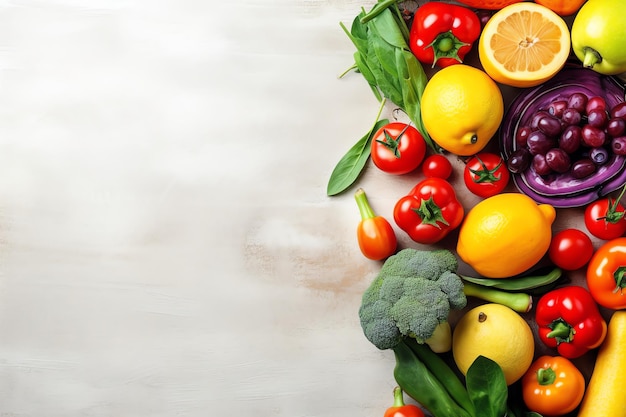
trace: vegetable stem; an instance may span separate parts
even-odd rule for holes
[[[516,293],[508,292],[482,286],[470,282],[464,281],[464,292],[466,296],[472,296],[481,299],[485,301],[492,302],[504,305],[520,313],[526,313],[530,311],[532,307],[532,297],[528,294],[520,292]]]
[[[405,404],[403,397],[403,390],[398,386],[396,386],[393,391],[394,399],[393,407],[403,407]]]
[[[370,12],[366,13],[362,18],[361,16],[360,22],[364,24],[376,17],[384,10],[389,7],[397,3],[400,0],[382,0],[375,5]]]
[[[343,72],[338,76],[339,79],[343,78],[345,75],[354,70],[357,70],[358,68],[359,67],[355,63]]]
[[[556,375],[555,371],[551,368],[542,368],[544,367],[537,369],[537,381],[539,385],[550,385],[554,384],[556,379]]]
[[[362,188],[360,188],[356,191],[354,196],[362,219],[367,219],[374,218],[375,214],[369,203],[367,196]]]
[[[584,49],[583,66],[586,68],[593,68],[593,66],[597,63],[602,62],[602,58],[598,51],[590,47],[585,47]]]

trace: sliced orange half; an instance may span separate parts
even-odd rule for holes
[[[484,27],[479,42],[479,59],[484,69],[496,82],[516,87],[530,87],[540,84],[554,76],[564,65],[570,53],[571,42],[569,29],[565,21],[556,13],[544,6],[526,1],[507,6],[495,13]]]

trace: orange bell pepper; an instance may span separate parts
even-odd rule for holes
[[[530,410],[547,417],[564,415],[574,410],[581,403],[585,390],[585,380],[582,374],[571,361],[561,356],[552,357],[545,355],[535,360],[522,378],[522,394],[524,402]]]

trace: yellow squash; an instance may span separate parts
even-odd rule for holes
[[[579,412],[578,417],[626,417],[626,406],[624,402],[624,388],[626,384],[626,362],[623,356],[623,350],[626,345],[626,311],[622,310],[613,313],[609,323],[607,336],[599,350],[592,376],[587,389]]]

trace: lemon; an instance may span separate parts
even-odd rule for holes
[[[457,245],[457,252],[460,258],[477,272],[485,277],[496,278],[506,278],[523,273],[540,261],[549,249],[552,236],[552,226],[557,212],[551,204],[538,204],[527,195],[516,193],[501,193],[483,200],[469,210],[459,230]]]
[[[564,65],[570,53],[571,42],[569,29],[565,21],[556,13],[545,6],[531,2],[519,2],[505,7],[494,14],[485,25],[478,43],[479,59],[486,73],[499,83],[516,87],[531,87],[546,81],[556,74]]]
[[[444,149],[454,154],[464,156],[474,155],[484,148],[496,132],[499,127],[503,117],[504,109],[502,93],[496,83],[482,70],[463,64],[456,64],[442,69],[435,73],[427,83],[421,99],[421,114],[425,129],[436,143]]]
[[[528,369],[532,363],[535,345],[532,330],[525,320],[517,313],[508,307],[499,304],[491,303],[473,308],[463,315],[454,328],[452,344],[453,358],[460,371],[465,375],[470,366],[480,354],[496,362],[503,370],[507,384],[510,385],[520,379]]]

